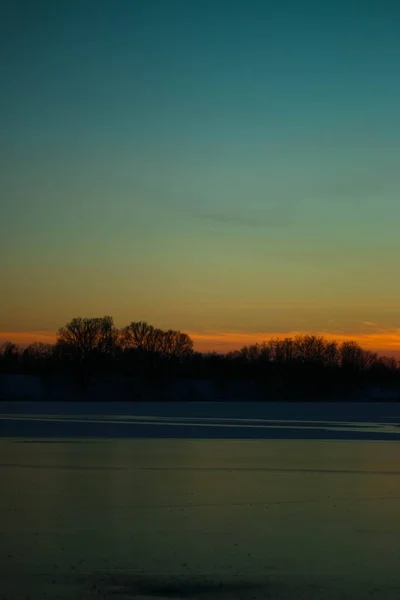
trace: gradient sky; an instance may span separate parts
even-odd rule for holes
[[[399,203],[400,179],[400,3],[396,1],[346,0],[329,1],[205,0],[5,0],[0,7],[0,136],[1,168],[0,245],[0,339],[49,335],[72,317],[111,314],[119,327],[137,319],[190,332],[202,349],[230,347],[270,335],[297,332],[321,332],[339,339],[350,336],[389,353],[400,351]]]

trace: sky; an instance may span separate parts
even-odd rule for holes
[[[5,0],[0,7],[0,278],[0,340],[52,339],[56,330],[73,317],[112,315],[118,327],[138,320],[191,333],[198,349],[224,350],[269,337],[316,332],[337,339],[357,339],[365,347],[400,356],[400,279],[397,274],[400,248],[400,76],[400,3],[392,1],[206,0]]]

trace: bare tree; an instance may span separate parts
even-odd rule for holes
[[[240,349],[238,353],[238,358],[251,362],[258,360],[259,356],[259,351],[258,344],[252,344],[254,345],[245,346]]]
[[[258,343],[248,346],[244,346],[238,353],[238,357],[251,362],[260,361],[267,361],[271,360],[272,352],[271,345],[264,342],[262,343]]]
[[[338,365],[340,361],[339,360],[340,355],[339,350],[339,348],[337,342],[333,341],[334,342],[326,342],[325,349],[325,364],[332,367]]]
[[[376,364],[386,369],[391,372],[395,372],[399,367],[400,369],[400,362],[395,359],[394,357],[382,356],[377,359]]]
[[[379,358],[377,353],[367,350],[363,350],[362,361],[362,368],[365,369],[369,369],[378,362]]]
[[[7,341],[3,343],[0,347],[0,356],[4,357],[13,356],[17,355],[19,352],[18,346],[16,344]]]
[[[292,338],[286,338],[282,340],[276,339],[271,339],[269,343],[271,350],[271,354],[274,360],[279,363],[286,362],[290,362],[296,358],[296,349],[294,341]]]
[[[122,334],[123,344],[125,348],[132,348],[143,352],[162,355],[168,357],[181,357],[189,355],[193,352],[193,342],[187,334],[172,330],[165,331],[154,327],[145,322],[133,322],[122,330]]]
[[[345,368],[357,369],[358,370],[362,369],[364,365],[364,350],[360,347],[358,343],[354,341],[346,341],[341,344],[340,349],[340,356],[341,366]]]
[[[141,322],[133,322],[122,330],[121,336],[123,347],[127,349],[135,349],[144,352],[156,352],[159,350],[160,342],[160,335],[162,332],[145,322],[139,321]]]
[[[84,360],[95,353],[110,355],[114,351],[118,336],[118,330],[114,327],[112,317],[106,316],[101,318],[83,318],[79,317],[74,319],[58,331],[57,344],[67,352],[71,352],[80,359]]]
[[[171,330],[159,333],[159,341],[161,353],[170,358],[181,358],[189,356],[193,353],[193,342],[188,335],[179,331]]]
[[[325,364],[325,356],[327,343],[323,337],[312,335],[301,335],[294,338],[295,354],[296,359],[301,361]]]
[[[51,358],[53,351],[53,347],[51,344],[47,344],[40,342],[34,342],[26,347],[23,353],[25,359],[32,360],[46,360]]]

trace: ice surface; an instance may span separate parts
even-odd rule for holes
[[[81,599],[173,598],[229,600],[351,598],[400,599],[400,446],[395,433],[399,407],[393,404],[341,405],[289,404],[247,405],[117,404],[100,405],[11,403],[1,405],[0,474],[0,562],[1,598],[16,599],[62,598]],[[246,433],[256,431],[274,439],[245,439]],[[344,430],[351,436],[348,440],[336,439]],[[220,432],[226,431],[232,439],[217,439]],[[247,426],[261,422],[261,430]],[[373,429],[374,441],[357,437],[370,436]],[[319,439],[310,439],[317,430]]]

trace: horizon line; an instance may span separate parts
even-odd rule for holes
[[[239,350],[245,346],[266,342],[272,339],[279,339],[292,338],[298,335],[314,335],[322,337],[329,341],[334,341],[341,343],[348,341],[356,341],[364,350],[370,350],[382,355],[392,356],[400,360],[400,328],[364,333],[336,333],[322,330],[305,331],[297,330],[282,332],[258,332],[254,333],[239,331],[204,330],[200,331],[185,331],[194,342],[195,351],[206,353],[210,352],[225,353]],[[52,344],[56,343],[57,331],[39,330],[30,331],[0,331],[0,343],[10,342],[23,346],[36,342]]]

